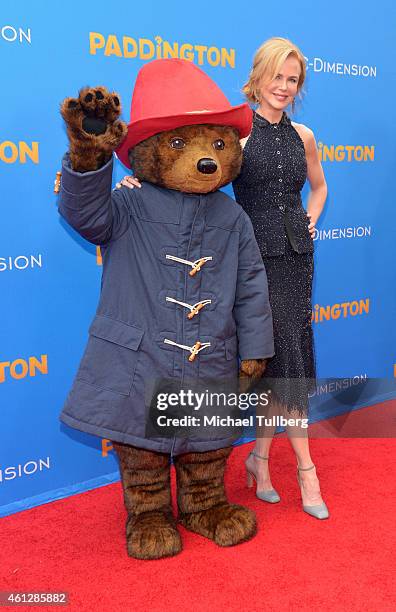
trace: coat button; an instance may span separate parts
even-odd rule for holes
[[[281,169],[282,167],[282,165],[278,165],[278,168]]]
[[[277,152],[278,156],[280,153],[279,149]]]
[[[282,196],[282,192],[278,192],[280,193],[277,195]]]
[[[282,182],[282,178],[279,178],[279,182]]]
[[[280,205],[279,208],[282,212],[284,210],[284,206],[282,205]]]

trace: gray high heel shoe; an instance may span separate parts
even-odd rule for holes
[[[329,512],[327,507],[324,502],[321,504],[311,506],[303,505],[303,511],[316,518],[321,520],[329,518]],[[308,468],[303,468],[297,467],[297,477],[298,483],[301,490],[301,480],[300,476],[299,471],[308,471],[314,469],[316,465],[313,465]]]
[[[258,491],[256,487],[256,495],[260,500],[265,501],[271,503],[276,503],[280,501],[280,497],[276,490],[273,489]],[[257,478],[254,472],[253,472],[247,468],[246,464],[245,464],[247,475],[247,487],[250,488],[253,486],[253,480],[255,480],[257,485]],[[268,460],[268,457],[264,457],[257,454],[253,451],[248,454],[258,458],[262,460]]]

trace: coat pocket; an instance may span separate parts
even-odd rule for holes
[[[105,316],[97,315],[94,319],[89,330],[90,337],[78,371],[77,378],[98,388],[112,391],[127,396],[131,393],[138,356],[138,350],[145,330]]]

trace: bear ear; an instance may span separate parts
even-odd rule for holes
[[[161,169],[159,164],[158,145],[158,135],[155,135],[139,143],[128,151],[128,156],[133,173],[139,180],[155,183],[159,183],[160,181]]]
[[[242,162],[242,148],[240,144],[239,135],[238,131],[234,128],[230,127],[225,127],[223,134],[227,144],[222,156],[222,162],[223,176],[219,188],[231,182],[239,175]]]

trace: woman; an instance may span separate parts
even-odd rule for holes
[[[306,72],[304,56],[294,44],[283,38],[271,38],[262,45],[256,53],[248,81],[242,89],[248,100],[258,106],[254,113],[252,133],[241,142],[244,152],[241,173],[233,184],[236,199],[251,217],[257,241],[266,267],[274,325],[275,355],[268,363],[265,378],[272,391],[271,416],[282,413],[294,417],[307,415],[308,392],[314,387],[315,369],[311,320],[311,300],[313,269],[313,232],[326,200],[327,188],[312,130],[302,125],[291,121],[284,110],[291,106],[294,110],[295,98],[301,94]],[[328,518],[329,514],[321,495],[315,467],[311,459],[306,428],[287,427],[287,434],[296,455],[298,481],[300,486],[304,511],[318,519]],[[255,447],[246,460],[246,466],[249,486],[256,480],[256,494],[259,499],[272,503],[280,501],[280,497],[272,486],[268,465],[269,451],[275,430],[273,426],[258,430]],[[307,177],[311,188],[306,213],[301,204],[301,191]],[[130,187],[141,185],[137,179],[126,177],[121,183]]]
[[[313,267],[313,232],[326,200],[327,188],[312,131],[303,125],[291,121],[285,111],[290,105],[294,110],[295,98],[301,93],[306,73],[304,55],[292,42],[283,38],[271,38],[260,47],[255,55],[251,72],[243,91],[249,101],[259,105],[254,113],[252,133],[241,143],[244,148],[243,162],[240,174],[233,185],[236,198],[251,217],[267,273],[274,324],[275,356],[268,362],[265,378],[273,392],[272,415],[286,412],[291,416],[307,416],[308,392],[314,387],[315,369],[311,320],[311,302]],[[319,483],[311,457],[306,429],[287,426],[288,436],[296,455],[304,512],[320,519],[328,518],[329,513],[320,493]],[[258,498],[274,503],[280,500],[279,496],[272,486],[267,462],[275,426],[257,436],[255,448],[246,460],[249,484],[256,478]],[[308,221],[301,202],[301,190],[307,177],[311,188],[307,206]]]

